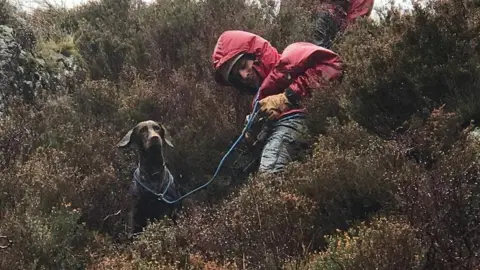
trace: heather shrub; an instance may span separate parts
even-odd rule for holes
[[[347,228],[352,221],[368,217],[371,213],[394,206],[394,187],[392,183],[384,180],[384,173],[391,169],[395,156],[394,152],[395,144],[381,139],[371,134],[354,122],[341,125],[332,120],[325,134],[318,137],[311,155],[307,161],[293,166],[281,177],[302,194],[313,200],[319,209],[316,214],[315,229],[325,234],[336,228]]]
[[[478,212],[479,202],[478,197],[471,194],[477,194],[479,186],[476,180],[479,174],[478,159],[478,145],[475,137],[467,136],[470,129],[465,129],[460,135],[458,140],[454,143],[449,151],[437,150],[434,154],[437,160],[428,166],[406,162],[399,162],[398,168],[387,173],[386,180],[395,183],[397,187],[396,195],[400,207],[410,224],[421,230],[423,240],[426,244],[425,263],[429,268],[439,269],[455,269],[464,268],[471,269],[479,263],[476,251],[480,242],[478,238],[479,234],[478,228],[474,225],[478,222]]]
[[[170,263],[178,262],[182,265],[193,265],[203,262],[216,262],[222,265],[233,265],[258,269],[267,269],[280,266],[289,258],[294,258],[306,251],[304,244],[310,240],[312,231],[310,225],[313,221],[314,208],[311,201],[279,185],[275,185],[275,181],[271,179],[253,179],[238,191],[238,195],[231,197],[219,206],[198,205],[186,213],[177,228],[167,227],[157,224],[150,226],[142,236],[135,244],[132,252],[144,260],[161,262],[165,260]]]
[[[339,101],[342,93],[340,89],[340,82],[330,82],[332,83],[327,83],[325,89],[315,89],[312,93],[311,98],[305,102],[309,115],[308,119],[308,128],[313,138],[321,134],[326,134],[329,125],[329,121],[337,121],[341,125],[348,123],[350,120],[346,114],[345,109],[341,105]]]
[[[378,22],[369,22],[364,20],[356,27],[352,27],[343,37],[336,49],[348,64],[342,84],[344,95],[342,103],[351,117],[370,130],[389,136],[391,132],[413,116],[428,117],[430,111],[444,104],[447,111],[457,111],[461,114],[463,121],[468,123],[470,119],[478,117],[478,86],[477,82],[478,66],[478,46],[472,45],[478,43],[478,20],[472,19],[478,16],[478,7],[473,1],[454,0],[450,1],[433,1],[424,9],[416,5],[411,15],[402,15],[398,12],[391,11]]]
[[[110,146],[115,144],[115,138],[107,136],[105,131],[101,127],[91,128],[94,124],[85,119],[73,109],[72,101],[67,96],[56,100],[52,100],[39,111],[38,108],[24,109],[23,116],[31,116],[27,117],[17,116],[4,121],[4,126],[12,128],[22,128],[21,136],[16,137],[7,130],[9,136],[14,138],[5,141],[5,145],[12,140],[21,140],[16,149],[10,146],[11,155],[5,161],[10,163],[9,169],[18,167],[18,173],[13,170],[5,170],[4,187],[9,187],[15,178],[25,179],[23,183],[34,181],[45,187],[45,192],[41,194],[43,198],[51,197],[51,201],[45,204],[47,207],[53,205],[57,198],[56,191],[67,197],[74,206],[80,208],[84,211],[97,211],[105,207],[116,207],[114,202],[104,204],[98,199],[109,200],[107,194],[111,194],[111,200],[125,200],[114,193],[119,192],[128,184],[124,181],[117,181],[116,166],[124,166],[123,161],[117,159],[118,153]],[[16,117],[23,117],[23,122],[15,122]],[[91,217],[100,222],[99,216]],[[22,187],[18,192],[27,189]],[[12,154],[18,152],[17,156]]]
[[[0,24],[5,24],[9,23],[12,18],[12,13],[13,15],[14,8],[8,1],[4,0],[3,0],[1,1],[0,2]]]
[[[347,231],[343,232],[340,231],[333,235],[328,237],[329,248],[312,256],[309,262],[294,268],[292,263],[291,269],[424,269],[425,244],[417,236],[417,230],[406,222],[395,218],[377,218],[367,223],[363,222],[359,225],[351,228]]]
[[[415,117],[406,122],[399,128],[395,134],[396,140],[399,144],[399,148],[404,150],[405,155],[417,163],[429,168],[443,155],[451,150],[454,144],[460,137],[461,133],[471,129],[471,127],[465,130],[463,123],[462,116],[458,113],[449,112],[445,111],[445,105],[433,110],[428,118],[426,117],[421,118]]]
[[[92,79],[107,79],[118,82],[121,71],[126,64],[127,55],[131,54],[135,48],[142,50],[142,44],[136,41],[134,33],[140,30],[138,25],[131,11],[133,1],[128,0],[116,1],[105,0],[107,1],[93,2],[81,8],[86,11],[80,11],[76,18],[78,22],[78,29],[75,33],[75,41],[78,46],[81,53],[84,57],[88,68],[89,74]]]
[[[0,268],[5,269],[13,268],[20,269],[25,269],[29,268],[42,269],[60,268],[65,269],[82,269],[86,264],[85,247],[90,241],[89,233],[83,224],[78,223],[80,214],[78,210],[71,208],[69,203],[66,203],[64,196],[57,196],[54,201],[46,201],[41,194],[48,191],[43,183],[17,183],[16,189],[23,189],[26,184],[25,196],[21,197],[12,194],[13,199],[17,201],[14,209],[3,209],[2,219],[0,221],[0,230],[13,241],[12,246],[2,251],[0,259]]]
[[[33,131],[36,127],[37,122],[34,121],[36,116],[27,108],[31,108],[31,106],[23,105],[21,99],[17,98],[11,101],[14,106],[9,107],[9,116],[0,119],[1,134],[0,138],[1,146],[0,146],[2,150],[0,154],[0,167],[2,171],[6,170],[15,165],[16,162],[25,160],[34,148],[35,137],[36,135]]]
[[[2,149],[6,150],[2,156],[2,167],[0,178],[1,231],[14,239],[14,245],[2,258],[2,265],[8,265],[14,262],[21,268],[30,268],[36,265],[40,268],[81,268],[85,266],[87,255],[86,251],[91,239],[87,237],[94,230],[106,232],[118,237],[122,235],[125,225],[125,218],[129,199],[126,195],[129,179],[119,168],[124,168],[126,163],[113,146],[117,139],[109,135],[110,126],[104,123],[102,127],[75,109],[74,100],[66,95],[35,106],[13,106],[9,113],[9,117],[2,119]]]
[[[46,40],[54,42],[58,42],[63,40],[67,36],[72,35],[78,28],[78,22],[75,17],[75,10],[64,9],[59,7],[55,8],[51,8],[43,9],[36,9],[31,12],[30,16],[27,17],[29,23],[34,26],[32,30],[33,30],[37,39],[42,40]]]

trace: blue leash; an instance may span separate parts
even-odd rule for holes
[[[172,201],[165,198],[165,194],[166,194],[172,182],[173,181],[169,181],[169,182],[163,193],[157,193],[146,186],[136,177],[134,177],[137,183],[138,183],[151,193],[158,197],[158,200],[162,200],[166,203],[170,204],[174,204],[182,200],[186,197],[209,185],[217,176],[222,166],[226,159],[230,154],[236,147],[240,142],[250,128],[256,118],[259,113],[257,95],[255,98],[255,104],[253,110],[252,116],[248,117],[247,123],[243,130],[241,134],[233,144],[221,160],[214,174],[210,180],[204,184],[189,192],[183,195],[177,199]],[[300,116],[297,114],[292,114],[294,115],[289,115],[281,119],[283,120],[295,118]]]

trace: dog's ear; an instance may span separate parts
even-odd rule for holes
[[[117,143],[117,147],[122,148],[128,147],[130,144],[132,140],[132,134],[134,130],[134,128],[132,128],[132,129],[128,131],[126,135]]]
[[[162,134],[164,140],[170,147],[174,148],[174,146],[172,142],[172,139],[168,131],[163,124],[159,123],[158,123],[161,127],[163,131]]]

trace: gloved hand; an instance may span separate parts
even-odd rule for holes
[[[260,110],[261,112],[266,114],[267,115],[269,120],[276,120],[279,118],[280,114],[284,112],[293,107],[293,106],[289,101],[289,100],[284,92],[280,94],[268,96],[259,101]]]

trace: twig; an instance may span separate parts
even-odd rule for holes
[[[100,226],[100,229],[102,229],[104,224],[105,224],[105,222],[108,218],[119,215],[120,214],[122,210],[117,211],[116,213],[107,215],[103,220]]]
[[[12,247],[13,241],[11,240],[6,236],[0,236],[0,239],[4,239],[8,242],[7,243],[6,245],[0,245],[0,249],[5,249],[10,247],[11,245]]]
[[[106,221],[106,219],[110,218],[110,217],[119,215],[120,214],[122,210],[120,210],[114,214],[110,214],[106,216],[103,220],[104,221]]]

